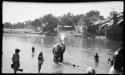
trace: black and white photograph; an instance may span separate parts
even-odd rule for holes
[[[3,30],[2,37],[2,62],[1,69],[2,73],[23,74],[33,73],[34,74],[124,74],[124,66],[123,59],[124,55],[123,42],[123,25],[124,17],[123,19],[124,13],[124,3],[125,2],[121,1],[87,2],[67,3],[57,3],[37,2],[6,1],[2,1],[2,26],[3,24],[2,32]]]

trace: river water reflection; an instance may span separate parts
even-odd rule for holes
[[[96,73],[108,73],[109,68],[107,62],[108,62],[108,58],[112,57],[114,51],[120,47],[120,44],[121,42],[112,41],[104,39],[100,40],[101,39],[84,38],[78,37],[69,37],[65,38],[66,50],[66,51],[64,54],[64,60],[65,64],[64,64],[62,65],[57,65],[53,62],[53,58],[52,49],[54,45],[58,42],[58,37],[56,36],[44,36],[46,37],[31,35],[13,35],[5,34],[7,35],[3,35],[2,52],[2,73],[13,73],[13,71],[10,67],[11,63],[12,63],[11,59],[14,52],[14,49],[18,48],[21,49],[20,56],[21,68],[25,69],[23,73],[36,73],[38,72],[37,67],[38,69],[37,62],[38,61],[37,58],[38,54],[42,49],[45,60],[41,70],[42,73],[85,73],[85,69],[89,67],[90,66],[92,66],[96,68]],[[97,66],[95,66],[94,60],[94,56],[96,52],[99,54],[99,65]],[[32,52],[30,47],[35,46],[36,52],[35,51],[35,56],[33,59],[31,56]],[[81,67],[79,68],[74,68],[71,64],[75,64],[79,66]],[[68,64],[66,64],[66,63],[70,63]],[[18,72],[21,73],[23,72]]]

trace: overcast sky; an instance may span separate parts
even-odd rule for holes
[[[87,3],[83,2],[79,3],[43,3],[27,2],[10,2],[4,1],[2,7],[3,5],[2,9],[3,9],[2,13],[3,23],[8,22],[14,23],[26,21],[31,20],[35,20],[33,19],[39,18],[45,15],[50,13],[54,15],[55,16],[61,16],[68,13],[69,12],[75,15],[80,14],[85,14],[91,10],[98,10],[103,17],[104,15],[105,19],[113,9],[118,12],[122,12],[124,7],[124,5],[122,1],[108,2],[96,2],[92,3],[92,2]]]

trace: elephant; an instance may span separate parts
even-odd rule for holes
[[[63,54],[65,51],[65,44],[63,43],[57,43],[52,50],[54,57],[54,59],[53,59],[55,63],[59,63],[58,62],[62,63],[63,61]]]

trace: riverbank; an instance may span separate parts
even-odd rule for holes
[[[48,33],[50,34],[38,32],[33,30],[21,29],[3,29],[3,35],[11,35],[9,34],[16,35],[23,35],[27,36],[25,35],[30,36],[35,36],[40,37],[51,36],[55,36],[58,34],[56,33],[50,33],[52,34]],[[66,30],[68,31],[63,31],[64,34],[65,32],[65,36],[68,37],[79,37],[93,39],[101,39],[106,40],[111,40],[109,38],[107,39],[107,37],[105,36],[98,36],[100,35],[92,36],[88,37],[83,35],[82,34],[77,32],[78,31],[74,31]]]
[[[4,35],[15,36],[23,36],[36,37],[45,37],[45,35],[43,34],[38,33],[40,32],[34,32],[36,31],[29,30],[29,31],[28,33],[26,29],[11,29],[13,30],[9,29],[4,29],[3,32],[3,37]]]
[[[3,33],[10,34],[40,34],[40,32],[34,31],[35,30],[25,29],[3,29]]]

